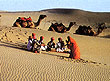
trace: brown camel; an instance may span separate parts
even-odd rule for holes
[[[87,26],[78,26],[80,27],[76,30],[75,34],[85,35],[92,36],[96,36],[100,34],[100,32],[101,34],[103,30],[107,28],[104,24],[104,27],[103,24],[99,26],[97,32],[96,32],[91,28],[93,27]]]
[[[53,24],[52,22],[52,25],[49,27],[48,31],[52,31],[60,33],[64,33],[70,30],[72,26],[76,24],[76,22],[70,22],[69,27],[65,27],[62,23],[58,24],[58,23]]]
[[[31,28],[35,28],[40,25],[41,21],[46,17],[48,16],[44,15],[40,15],[38,21],[37,22],[33,22],[31,18],[32,17],[27,18],[23,17],[18,17],[18,18],[13,25],[14,27],[18,27]]]

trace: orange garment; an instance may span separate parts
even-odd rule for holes
[[[78,46],[75,40],[69,36],[70,40],[70,46],[68,47],[71,51],[70,56],[70,58],[76,59],[80,59],[80,51]]]

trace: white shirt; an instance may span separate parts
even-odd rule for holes
[[[56,48],[61,48],[61,43],[59,41],[56,45]]]
[[[41,42],[39,39],[38,43],[41,44],[43,43],[43,39]]]

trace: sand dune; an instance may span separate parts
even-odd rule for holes
[[[95,81],[109,81],[110,79],[110,50],[110,28],[108,28],[102,32],[99,36],[95,37],[86,36],[73,34],[78,27],[78,26],[73,27],[69,32],[62,34],[54,32],[47,31],[51,23],[58,22],[63,22],[67,27],[70,21],[75,21],[79,24],[78,25],[82,24],[86,24],[89,25],[94,24],[97,22],[106,22],[109,26],[110,13],[89,12],[75,9],[76,10],[54,9],[52,10],[45,10],[37,12],[0,12],[1,17],[0,18],[0,45],[1,67],[0,71],[1,75],[1,81],[14,81],[18,80],[35,81],[51,81],[49,80],[56,81],[61,81],[59,80],[66,81],[78,81],[76,80],[83,81],[90,81],[88,80]],[[42,51],[41,54],[33,53],[26,50],[26,45],[28,41],[28,36],[32,34],[32,33],[36,33],[37,40],[39,37],[43,35],[44,37],[44,42],[46,43],[50,40],[51,36],[55,38],[55,42],[57,42],[58,37],[62,37],[65,42],[66,38],[66,37],[70,35],[72,37],[77,41],[78,45],[80,48],[81,55],[81,59],[79,60],[68,59],[69,54],[65,53],[49,52]],[[13,27],[12,26],[12,25],[17,18],[17,17],[22,16],[28,17],[31,16],[34,22],[35,21],[37,20],[40,14],[44,14],[47,15],[47,18],[43,20],[38,28],[40,29],[21,28]]]

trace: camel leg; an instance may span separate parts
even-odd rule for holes
[[[34,22],[29,22],[28,24],[30,28],[35,28],[35,26]]]
[[[13,26],[18,27],[22,28],[21,27],[21,26],[19,22],[15,22]]]

